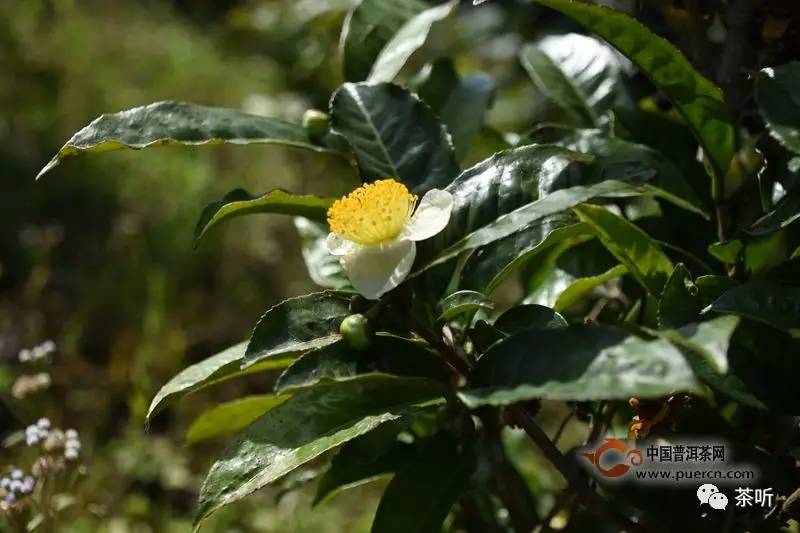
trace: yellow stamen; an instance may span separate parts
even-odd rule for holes
[[[360,187],[335,202],[327,211],[327,219],[332,232],[345,239],[364,245],[370,245],[390,241],[398,236],[413,212],[417,201],[417,196],[410,193],[406,186],[392,179],[383,179]]]

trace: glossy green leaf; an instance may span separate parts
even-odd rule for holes
[[[624,275],[627,271],[626,266],[619,264],[600,274],[593,276],[578,278],[571,282],[567,288],[559,295],[555,302],[554,309],[561,312],[567,309],[581,298],[585,294],[603,284],[613,279]]]
[[[343,319],[350,314],[349,303],[353,295],[349,293],[330,291],[326,291],[288,299],[269,309],[261,318],[255,328],[248,344],[243,365],[248,366],[267,360],[291,355],[296,356],[308,351],[332,344],[340,339],[339,327]]]
[[[701,303],[701,307],[705,308],[718,298],[728,290],[738,285],[737,281],[726,276],[710,275],[702,276],[695,279],[695,285],[698,290],[698,297]]]
[[[374,430],[344,444],[332,461],[330,467],[320,479],[314,501],[314,506],[342,491],[364,484],[393,473],[406,464],[416,455],[414,445],[397,441],[397,434],[403,427],[396,423],[388,423],[380,426]]]
[[[603,165],[621,164],[627,162],[638,162],[655,171],[655,178],[652,184],[646,182],[642,185],[654,196],[662,198],[677,206],[709,219],[707,208],[699,199],[678,168],[659,152],[647,146],[611,136],[599,129],[578,129],[554,125],[540,126],[528,137],[532,142],[553,143],[575,151],[592,155],[596,158],[596,164]]]
[[[582,401],[606,399],[651,398],[666,396],[679,392],[700,390],[700,386],[685,358],[671,343],[663,339],[647,340],[632,336],[621,330],[606,327],[572,326],[566,329],[530,330],[513,335],[495,344],[479,360],[473,373],[474,386],[458,394],[468,405],[475,407],[481,405],[504,405],[537,398]]]
[[[800,217],[800,188],[794,188],[787,193],[775,206],[773,210],[766,214],[755,222],[748,230],[752,235],[763,235],[775,232],[790,225]]]
[[[386,422],[400,418],[416,405],[440,398],[443,389],[438,383],[429,380],[378,375],[368,375],[347,381],[321,383],[314,387],[299,391],[288,400],[270,411],[247,428],[228,448],[212,467],[201,489],[197,521],[199,523],[221,507],[241,499],[318,456],[322,453],[369,431]]]
[[[443,20],[453,13],[459,4],[459,0],[451,0],[445,3],[424,10],[407,21],[386,44],[379,54],[374,63],[367,81],[373,83],[388,82],[392,81],[415,52],[424,45],[434,24]]]
[[[690,273],[683,264],[679,263],[675,267],[666,284],[658,302],[658,323],[661,328],[673,329],[681,327],[698,319],[702,306],[698,294],[698,289],[694,284]]]
[[[489,311],[494,309],[494,303],[486,296],[482,293],[476,291],[466,290],[461,290],[453,293],[443,298],[439,304],[440,315],[436,320],[450,320],[462,314],[468,313],[473,314],[480,309]]]
[[[800,101],[797,96],[800,92],[800,61],[793,61],[783,65],[761,69],[756,78],[756,97],[760,110],[766,121],[767,128],[770,132],[782,145],[796,153],[800,154]]]
[[[76,133],[38,174],[38,179],[68,157],[90,152],[103,152],[127,148],[135,150],[164,145],[199,145],[228,143],[241,145],[255,143],[281,144],[321,152],[335,152],[313,143],[302,126],[276,119],[249,114],[233,109],[208,107],[183,102],[165,101],[101,116]]]
[[[558,214],[536,221],[523,230],[478,249],[468,260],[462,273],[462,285],[466,287],[474,287],[489,293],[493,291],[510,275],[517,269],[561,243],[590,235],[589,227],[579,222],[572,216],[565,214]]]
[[[450,510],[462,493],[466,491],[468,482],[475,468],[476,462],[473,453],[460,447],[456,439],[448,435],[438,435],[429,441],[416,458],[399,470],[387,487],[378,506],[372,528],[372,533],[439,533]]]
[[[220,200],[207,205],[202,212],[195,229],[194,238],[195,244],[213,227],[225,220],[249,214],[280,214],[301,216],[322,223],[326,222],[326,212],[335,200],[331,198],[323,198],[311,195],[297,195],[278,189],[259,196],[254,196],[242,189],[237,189],[232,191]]]
[[[602,207],[588,204],[573,208],[580,219],[591,226],[598,238],[605,246],[626,268],[631,275],[651,294],[655,296],[660,295],[666,282],[674,268],[671,261],[663,252],[658,245],[653,242],[646,233],[633,224]]]
[[[800,336],[800,287],[780,284],[763,280],[755,280],[744,284],[736,286],[728,290],[706,308],[703,313],[713,312],[737,315],[752,320],[763,323],[787,332],[796,337]]]
[[[243,429],[270,410],[287,400],[289,396],[277,396],[270,394],[268,395],[256,395],[243,397],[232,401],[219,404],[200,415],[189,427],[186,438],[187,443],[192,444],[205,440],[237,432]]]
[[[708,246],[708,253],[723,263],[732,264],[738,263],[743,247],[742,241],[735,239],[730,241],[713,243]]]
[[[340,53],[345,80],[356,82],[366,80],[376,59],[381,51],[397,32],[406,22],[425,9],[426,4],[419,0],[362,0],[348,12],[343,26],[340,42]]]
[[[405,184],[414,192],[420,194],[432,188],[445,188],[459,172],[450,138],[443,125],[439,123],[431,110],[415,96],[399,86],[388,84],[368,85],[347,83],[337,90],[331,102],[332,127],[352,144],[363,182],[368,182],[393,176]]]
[[[229,379],[251,373],[274,368],[282,368],[288,366],[294,358],[280,357],[266,361],[243,370],[242,365],[245,359],[245,352],[248,342],[242,342],[200,362],[186,368],[174,377],[160,389],[150,404],[146,418],[148,422],[155,415],[171,403],[190,393],[213,384]]]
[[[541,91],[574,117],[582,124],[591,126],[597,123],[598,116],[610,108],[620,105],[630,106],[632,102],[623,85],[625,61],[608,45],[592,37],[575,33],[549,35],[532,44],[523,47],[520,57],[523,66]]]
[[[534,304],[526,304],[513,307],[502,313],[493,323],[493,327],[504,334],[511,335],[527,330],[560,329],[566,328],[568,324],[564,317],[554,310],[545,306]]]
[[[449,98],[461,81],[453,63],[453,59],[445,58],[425,65],[415,77],[409,82],[409,86],[437,115],[441,115],[441,111]]]
[[[318,223],[302,217],[294,217],[293,222],[300,238],[302,255],[310,277],[319,286],[330,289],[340,289],[351,286],[342,268],[338,257],[331,254],[327,247],[326,241],[329,230],[326,224]]]
[[[483,74],[475,74],[460,80],[446,97],[445,102],[438,114],[451,136],[455,151],[457,160],[462,161],[466,156],[473,141],[483,126],[485,117],[491,105],[495,89],[495,82],[490,76]]]
[[[440,358],[419,344],[403,338],[380,332],[372,338],[370,346],[362,350],[355,350],[343,341],[307,353],[300,357],[282,373],[275,387],[277,392],[311,386],[323,380],[336,381],[343,381],[368,373],[376,372],[409,377],[426,377],[443,381],[447,380],[447,370]]]
[[[694,68],[679,50],[627,14],[601,6],[569,0],[535,0],[540,4],[556,10],[572,18],[608,42],[634,63],[672,102],[691,128],[710,160],[718,177],[724,176],[734,151],[734,130],[726,108],[722,91]]]

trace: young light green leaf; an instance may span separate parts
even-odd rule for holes
[[[570,17],[607,41],[630,60],[670,99],[689,125],[712,163],[717,179],[722,179],[726,172],[734,151],[734,130],[726,108],[722,91],[697,71],[679,50],[627,14],[601,6],[567,0],[536,0],[539,4],[547,6]]]
[[[219,404],[203,413],[192,423],[187,432],[186,440],[189,445],[205,440],[237,432],[243,429],[270,410],[287,400],[290,396],[277,396],[270,394],[268,395],[256,395],[243,397],[232,401]]]
[[[794,337],[800,337],[800,287],[780,284],[764,280],[755,280],[744,284],[733,287],[728,290],[702,311],[705,313],[712,312],[736,315],[769,325],[773,327],[787,332]]]
[[[800,101],[796,98],[800,91],[800,61],[793,61],[783,65],[761,69],[756,78],[756,99],[762,114],[766,121],[766,125],[772,136],[784,146],[795,153],[800,154]]]
[[[350,314],[349,304],[353,294],[333,291],[325,291],[288,299],[269,309],[261,318],[255,328],[248,344],[243,365],[247,367],[268,359],[297,355],[332,344],[340,339],[339,327],[343,319]]]
[[[398,471],[384,492],[377,510],[371,531],[375,533],[439,533],[442,529],[442,525],[453,505],[467,488],[468,482],[476,466],[476,461],[473,452],[461,448],[455,438],[441,433],[430,440],[415,458]]]
[[[663,252],[658,245],[653,242],[646,233],[630,222],[612,213],[603,207],[586,204],[573,209],[581,220],[590,225],[598,238],[605,246],[626,268],[631,275],[651,294],[655,296],[660,295],[674,268],[671,261]]]
[[[343,26],[339,45],[343,71],[345,80],[355,82],[362,81],[367,78],[377,57],[385,46],[405,23],[426,8],[426,4],[420,0],[362,0],[349,11]]]
[[[465,313],[473,313],[481,309],[489,311],[495,308],[492,301],[482,293],[470,290],[462,290],[453,293],[447,296],[440,301],[439,306],[440,314],[436,321],[449,320]]]
[[[367,81],[371,83],[389,82],[393,80],[413,54],[424,45],[434,24],[445,19],[453,13],[459,4],[459,0],[449,0],[448,2],[426,9],[407,21],[383,48],[374,63]]]
[[[302,216],[321,223],[325,223],[327,210],[335,200],[331,198],[323,198],[311,195],[297,195],[278,189],[273,190],[268,193],[258,196],[254,196],[242,189],[237,189],[232,191],[220,200],[209,204],[203,209],[194,232],[195,246],[209,230],[221,222],[235,217],[252,214],[267,214],[271,213]]]
[[[473,373],[474,387],[460,392],[459,396],[471,407],[483,405],[505,405],[537,398],[579,401],[607,399],[654,398],[671,395],[677,392],[699,391],[701,387],[683,355],[669,342],[663,339],[645,340],[614,328],[591,326],[571,326],[565,329],[527,330],[497,342],[480,358]]]
[[[213,384],[250,373],[277,368],[283,368],[289,365],[293,359],[289,357],[275,358],[250,367],[244,370],[241,368],[245,358],[245,352],[248,342],[244,341],[213,356],[186,368],[174,377],[160,389],[150,404],[146,418],[148,423],[154,416],[168,405],[190,393]]]
[[[351,286],[342,268],[338,257],[331,254],[328,249],[326,242],[329,231],[327,224],[323,224],[301,217],[294,217],[294,223],[301,240],[301,249],[303,258],[310,277],[319,286],[330,289],[341,289]]]
[[[271,410],[247,428],[213,465],[201,489],[197,525],[219,508],[241,499],[316,457],[322,453],[369,431],[384,423],[398,419],[418,405],[441,398],[442,388],[439,383],[429,380],[373,374],[342,382],[325,382],[298,392],[285,402]]]
[[[339,153],[313,143],[302,126],[277,119],[248,114],[234,109],[208,107],[183,102],[165,101],[110,114],[104,114],[76,133],[38,174],[37,180],[68,157],[90,152],[103,152],[127,148],[135,150],[164,145],[199,145],[227,143],[240,145],[256,143],[281,144],[319,152]]]
[[[415,193],[423,193],[432,188],[445,188],[459,172],[450,138],[443,125],[439,123],[430,109],[416,97],[401,87],[390,84],[371,85],[347,83],[337,90],[331,102],[332,127],[352,144],[363,182],[392,177],[404,183]]]
[[[556,311],[562,312],[567,309],[581,298],[584,294],[609,281],[625,274],[628,271],[624,265],[619,264],[598,275],[579,278],[572,281],[569,285],[557,298],[554,307]]]
[[[736,239],[726,242],[718,242],[710,244],[707,249],[708,253],[723,263],[732,264],[736,264],[739,260],[744,247],[741,241]]]

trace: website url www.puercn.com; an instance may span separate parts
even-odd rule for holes
[[[692,480],[752,480],[756,478],[754,470],[746,470],[730,470],[726,471],[716,470],[640,470],[634,471],[636,479],[653,481],[658,480],[678,482]]]

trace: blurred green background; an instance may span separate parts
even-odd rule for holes
[[[198,414],[215,403],[267,389],[276,376],[266,373],[228,382],[193,395],[157,417],[147,433],[143,424],[146,408],[158,388],[184,367],[245,338],[263,311],[283,298],[312,291],[290,219],[247,217],[211,234],[195,251],[191,246],[192,229],[203,206],[239,186],[260,193],[278,186],[294,192],[339,195],[353,186],[339,161],[303,155],[281,147],[160,148],[141,152],[121,152],[69,160],[37,184],[32,179],[68,137],[98,115],[166,99],[240,108],[245,111],[299,121],[307,107],[325,108],[331,92],[341,83],[336,43],[348,0],[200,1],[0,0],[0,437],[6,437],[45,415],[60,427],[76,427],[81,433],[86,469],[74,491],[76,502],[63,513],[63,531],[156,532],[189,530],[199,483],[225,439],[191,447],[183,444],[187,427]],[[300,475],[218,514],[206,531],[355,531],[368,530],[382,482],[352,490],[310,511],[313,489]],[[543,100],[520,74],[515,57],[525,32],[520,18],[492,5],[479,11],[467,8],[446,44],[452,51],[482,42],[481,53],[459,58],[461,70],[488,69],[503,89],[490,118],[495,127],[512,129]],[[18,401],[10,393],[14,378],[26,370],[16,361],[19,350],[52,338],[60,347],[49,370],[53,381],[51,389]],[[537,471],[537,483],[561,483],[531,458],[522,470]],[[18,460],[18,446],[0,451],[0,468]],[[301,490],[283,494],[284,487],[299,485]]]

